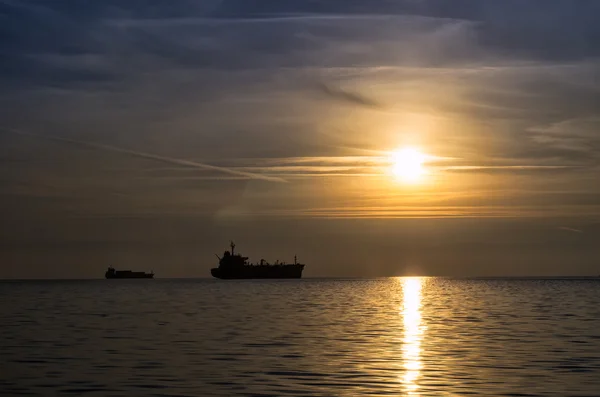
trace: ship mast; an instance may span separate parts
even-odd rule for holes
[[[234,255],[234,251],[235,245],[233,241],[230,241],[231,253],[232,257]]]

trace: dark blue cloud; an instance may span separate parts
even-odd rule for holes
[[[600,55],[600,27],[596,20],[600,12],[600,3],[594,1],[578,0],[508,0],[504,1],[488,0],[390,0],[357,1],[347,0],[323,0],[317,1],[271,0],[256,2],[250,2],[242,0],[224,0],[213,15],[218,17],[251,18],[275,17],[283,15],[311,14],[322,15],[406,15],[441,18],[463,19],[479,23],[479,32],[482,44],[515,55],[548,59],[568,59]]]
[[[365,49],[355,55],[328,57],[314,51],[327,50],[324,44],[373,42],[395,40],[401,43],[410,33],[405,24],[396,22],[393,18],[434,18],[430,21],[418,20],[412,29],[421,33],[437,29],[444,24],[443,20],[462,20],[472,22],[473,40],[480,48],[476,53],[449,43],[447,49],[439,48],[440,56],[418,60],[422,66],[440,66],[458,60],[466,61],[481,58],[481,51],[512,59],[531,59],[565,61],[598,57],[600,53],[600,24],[596,24],[600,3],[592,1],[540,0],[524,1],[466,0],[445,1],[437,0],[359,1],[339,0],[303,1],[288,0],[258,1],[232,0],[197,2],[187,1],[56,1],[27,0],[0,2],[0,80],[4,85],[27,84],[65,85],[69,82],[96,81],[124,78],[123,73],[143,72],[166,63],[195,68],[241,70],[255,68],[318,66],[367,66],[402,61],[402,57],[387,55],[379,51],[377,56]],[[41,57],[49,54],[70,57],[89,55],[101,55],[117,65],[112,70],[95,70],[87,65],[55,65]],[[365,19],[346,23],[343,18],[360,18],[378,16],[380,20]],[[270,23],[243,23],[243,20],[266,20]],[[341,18],[319,21],[318,17]]]

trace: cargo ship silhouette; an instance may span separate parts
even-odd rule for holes
[[[110,266],[105,274],[105,279],[150,279],[154,277],[154,273],[136,272],[129,270],[116,270]]]
[[[248,263],[248,258],[234,253],[235,245],[232,240],[230,243],[231,251],[225,251],[222,258],[216,255],[219,260],[219,267],[211,269],[211,275],[216,278],[223,279],[276,279],[301,278],[305,265],[298,263],[295,255],[293,264],[287,264],[283,262],[276,261],[274,264],[270,264],[263,259],[257,264]]]

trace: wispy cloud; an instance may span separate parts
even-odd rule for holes
[[[143,152],[102,144],[77,140],[44,134],[40,134],[12,129],[2,129],[3,131],[15,134],[33,137],[82,146],[95,149],[123,154],[183,166],[197,168],[203,170],[214,171],[248,179],[263,180],[271,182],[287,182],[283,178],[265,175],[228,168],[192,161],[162,156],[150,153]]]
[[[524,206],[513,207],[499,206],[471,207],[463,206],[363,206],[361,207],[330,207],[303,209],[263,209],[255,207],[237,209],[237,215],[241,217],[247,216],[258,217],[291,218],[336,219],[436,219],[461,218],[466,219],[470,218],[489,219],[544,219],[548,217],[548,209]],[[561,208],[552,215],[557,218],[573,216],[572,208]],[[580,233],[574,228],[566,231]],[[594,216],[600,215],[600,211],[596,210]]]
[[[235,164],[236,168],[250,172],[257,172],[291,178],[298,177],[306,178],[311,177],[359,176],[379,178],[389,173],[389,169],[394,161],[389,152],[387,155],[358,156],[325,156],[274,158],[253,158],[232,160],[231,164]],[[588,167],[568,165],[516,164],[507,163],[499,164],[491,161],[487,164],[475,164],[471,161],[467,161],[457,158],[430,156],[424,167],[431,173],[455,173],[520,174],[527,173],[531,174],[564,171],[564,172],[582,170]]]
[[[570,227],[563,226],[559,226],[558,229],[569,232],[578,233],[583,233],[583,230],[578,229]]]
[[[331,98],[337,100],[351,104],[370,107],[375,108],[383,108],[383,106],[379,103],[373,99],[367,96],[357,92],[348,91],[338,87],[334,87],[333,85],[324,83],[320,83],[318,86],[319,90]]]

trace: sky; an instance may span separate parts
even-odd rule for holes
[[[157,277],[207,277],[231,239],[250,259],[292,260],[295,253],[306,264],[305,277],[596,275],[600,274],[600,85],[600,2],[580,0],[360,0],[246,0],[166,1],[0,0],[0,278],[102,278],[107,266],[155,271]],[[426,155],[425,174],[415,184],[400,180],[392,174],[394,150],[405,147],[416,148]]]

